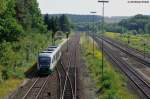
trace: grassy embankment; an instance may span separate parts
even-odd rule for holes
[[[146,43],[145,50],[146,53],[150,54],[150,36],[148,35],[135,35],[129,34],[129,39],[130,43],[129,46],[134,48],[140,51],[144,51],[144,41]],[[128,34],[125,34],[121,35],[120,33],[106,32],[104,35],[111,38],[122,42],[126,44],[128,43]]]
[[[85,36],[82,35],[81,40],[82,49],[81,52],[84,59],[89,69],[91,74],[91,78],[93,78],[96,83],[96,87],[101,90],[99,94],[98,93],[99,99],[137,99],[139,98],[127,89],[127,85],[126,78],[121,75],[122,74],[113,68],[113,67],[108,61],[104,60],[104,77],[105,78],[101,79],[101,52],[97,49],[99,48],[95,47],[95,55],[93,59],[92,50],[92,41],[88,42]]]
[[[30,68],[31,68],[36,61],[38,52],[44,49],[51,44],[51,37],[50,33],[44,34],[40,33],[36,33],[36,35],[31,33],[30,35],[20,38],[20,40],[16,42],[12,43],[9,43],[5,42],[1,44],[0,45],[0,49],[1,55],[3,55],[0,59],[0,99],[3,99],[4,97],[5,96],[17,88],[26,78],[24,73]],[[62,40],[57,40],[56,43],[57,44]]]

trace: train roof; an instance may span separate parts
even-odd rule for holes
[[[59,51],[61,47],[66,41],[65,39],[61,44],[58,45],[60,46],[49,46],[46,50],[41,52],[40,54],[39,52],[39,57],[53,57],[56,53],[57,52]]]
[[[52,47],[48,47],[45,51],[43,51],[38,55],[41,57],[51,57],[61,48],[58,46],[50,46]]]

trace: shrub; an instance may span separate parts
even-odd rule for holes
[[[22,26],[17,23],[15,19],[11,18],[3,19],[0,18],[0,42],[5,41],[3,40],[11,42],[12,41],[17,41],[19,37],[23,35],[23,30]]]
[[[112,83],[110,80],[105,80],[102,82],[102,86],[106,89],[110,89],[112,86],[111,82]]]

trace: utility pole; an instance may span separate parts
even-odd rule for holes
[[[91,12],[89,13],[93,14],[93,31],[92,35],[93,39],[93,57],[94,55],[94,14],[96,14],[96,12]]]
[[[143,43],[144,49],[144,60],[146,57],[146,40],[147,40],[145,37],[145,34],[143,38],[144,38],[146,39],[143,39],[144,45]]]
[[[127,37],[128,39],[128,46],[130,43],[130,35],[129,33]]]
[[[89,40],[90,28],[90,14],[88,17],[88,47],[89,45]]]
[[[105,8],[104,10],[105,4],[106,3],[110,2],[109,1],[103,0],[99,1],[98,2],[98,3],[102,3],[103,4],[102,11],[102,17],[103,15],[102,22],[102,38],[103,38],[104,30],[104,12]],[[104,70],[104,48],[103,39],[102,40],[101,46],[102,50],[102,78],[103,80]]]
[[[144,60],[146,57],[146,49],[145,46],[146,48],[146,43],[144,41]]]

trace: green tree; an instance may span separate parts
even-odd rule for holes
[[[150,23],[148,23],[147,25],[146,23],[145,29],[146,33],[150,34]]]
[[[10,42],[11,41],[17,41],[19,37],[23,35],[23,31],[22,26],[17,23],[15,19],[11,18],[6,18],[8,19],[0,19],[0,42],[5,41],[3,40],[8,41]]]
[[[16,3],[16,8],[15,6],[16,13],[16,17],[20,24],[21,23],[23,25],[24,29],[29,30],[33,29],[37,29],[41,31],[42,32],[46,32],[46,25],[45,27],[44,23],[40,10],[38,6],[37,0],[17,0]]]
[[[68,32],[70,32],[71,28],[70,22],[67,16],[66,15],[62,15],[61,17],[60,15],[59,22],[60,30],[65,33]]]
[[[55,44],[55,35],[56,33],[59,29],[59,24],[58,17],[52,17],[50,20],[51,24],[52,36],[52,44]]]
[[[1,15],[4,11],[5,12],[7,5],[8,0],[0,0],[0,13]]]

